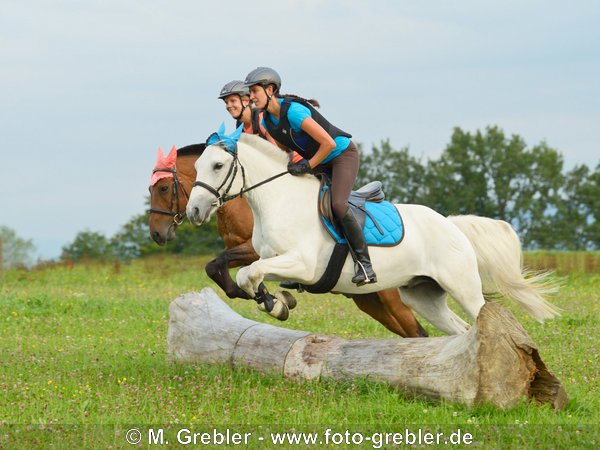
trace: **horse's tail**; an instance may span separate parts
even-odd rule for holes
[[[541,322],[560,314],[560,309],[548,302],[544,297],[557,291],[559,284],[550,278],[551,272],[535,272],[524,269],[522,265],[522,253],[520,241],[515,231],[510,224],[504,221],[471,215],[462,215],[448,217],[466,236],[471,243],[476,253],[479,272],[482,282],[485,298],[490,298],[501,296],[515,299],[532,317]]]

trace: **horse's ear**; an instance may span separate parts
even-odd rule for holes
[[[230,135],[230,137],[233,141],[237,143],[241,136],[243,131],[243,124],[239,124],[241,125]]]
[[[160,167],[165,158],[162,148],[159,145],[157,153],[156,166],[154,167]]]
[[[166,156],[165,161],[165,166],[169,168],[172,168],[176,166],[177,154],[177,150],[175,146],[173,145],[168,155]]]

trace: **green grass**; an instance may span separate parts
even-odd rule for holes
[[[571,400],[562,412],[526,403],[504,412],[487,406],[471,408],[447,403],[437,404],[422,400],[407,399],[389,387],[364,380],[347,383],[328,381],[299,383],[276,376],[222,367],[170,363],[165,352],[169,303],[180,294],[208,286],[221,291],[204,275],[202,258],[159,257],[121,266],[92,264],[4,272],[0,292],[0,448],[129,448],[123,436],[128,428],[164,427],[170,439],[184,426],[196,431],[216,429],[265,434],[267,430],[324,432],[327,428],[343,432],[402,432],[404,428],[471,432],[479,448],[599,448],[600,364],[600,274],[578,274],[560,278],[563,286],[553,302],[564,310],[562,317],[544,324],[538,324],[513,305],[505,304],[515,313],[536,344],[547,366],[562,382]],[[351,339],[393,337],[386,329],[359,311],[351,301],[342,296],[298,294],[299,306],[283,324],[258,311],[254,303],[241,300],[226,301],[239,313],[254,320]],[[271,447],[255,441],[243,448]],[[432,335],[442,335],[425,322],[421,321]],[[365,444],[338,448],[373,448]],[[276,448],[307,448],[303,445]]]

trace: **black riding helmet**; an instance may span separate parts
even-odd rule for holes
[[[223,99],[230,95],[236,94],[241,97],[249,95],[249,90],[244,81],[238,80],[233,80],[224,85],[220,92],[219,99]]]

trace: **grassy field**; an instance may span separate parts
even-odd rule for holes
[[[174,444],[177,431],[186,427],[194,432],[211,432],[213,445],[200,445],[207,448],[234,448],[219,442],[219,433],[253,433],[249,442],[241,448],[320,448],[326,445],[293,444],[277,445],[255,439],[273,432],[297,431],[318,433],[322,441],[326,429],[372,436],[374,440],[357,445],[340,434],[329,442],[328,448],[400,448],[404,445],[380,445],[375,433],[433,431],[471,433],[475,448],[599,448],[600,400],[600,273],[581,273],[561,276],[562,290],[552,301],[564,310],[562,317],[540,325],[506,302],[536,343],[548,368],[561,380],[571,400],[561,412],[525,403],[505,412],[486,407],[469,408],[448,403],[440,404],[405,398],[387,386],[361,380],[350,383],[328,381],[299,383],[246,370],[233,371],[229,368],[169,363],[166,348],[169,303],[182,293],[210,286],[221,293],[203,273],[204,258],[161,257],[120,265],[83,264],[72,267],[55,266],[41,269],[8,271],[3,274],[0,295],[0,448],[130,448],[124,436],[131,427],[140,430],[144,438],[138,448],[148,448],[147,431],[164,428],[165,448],[180,448]],[[254,320],[351,339],[393,337],[388,331],[357,309],[351,301],[341,296],[298,294],[299,306],[283,324],[258,311],[253,301],[226,301],[239,313]],[[422,321],[431,335],[442,335],[426,323]],[[407,447],[425,448],[424,444]]]

